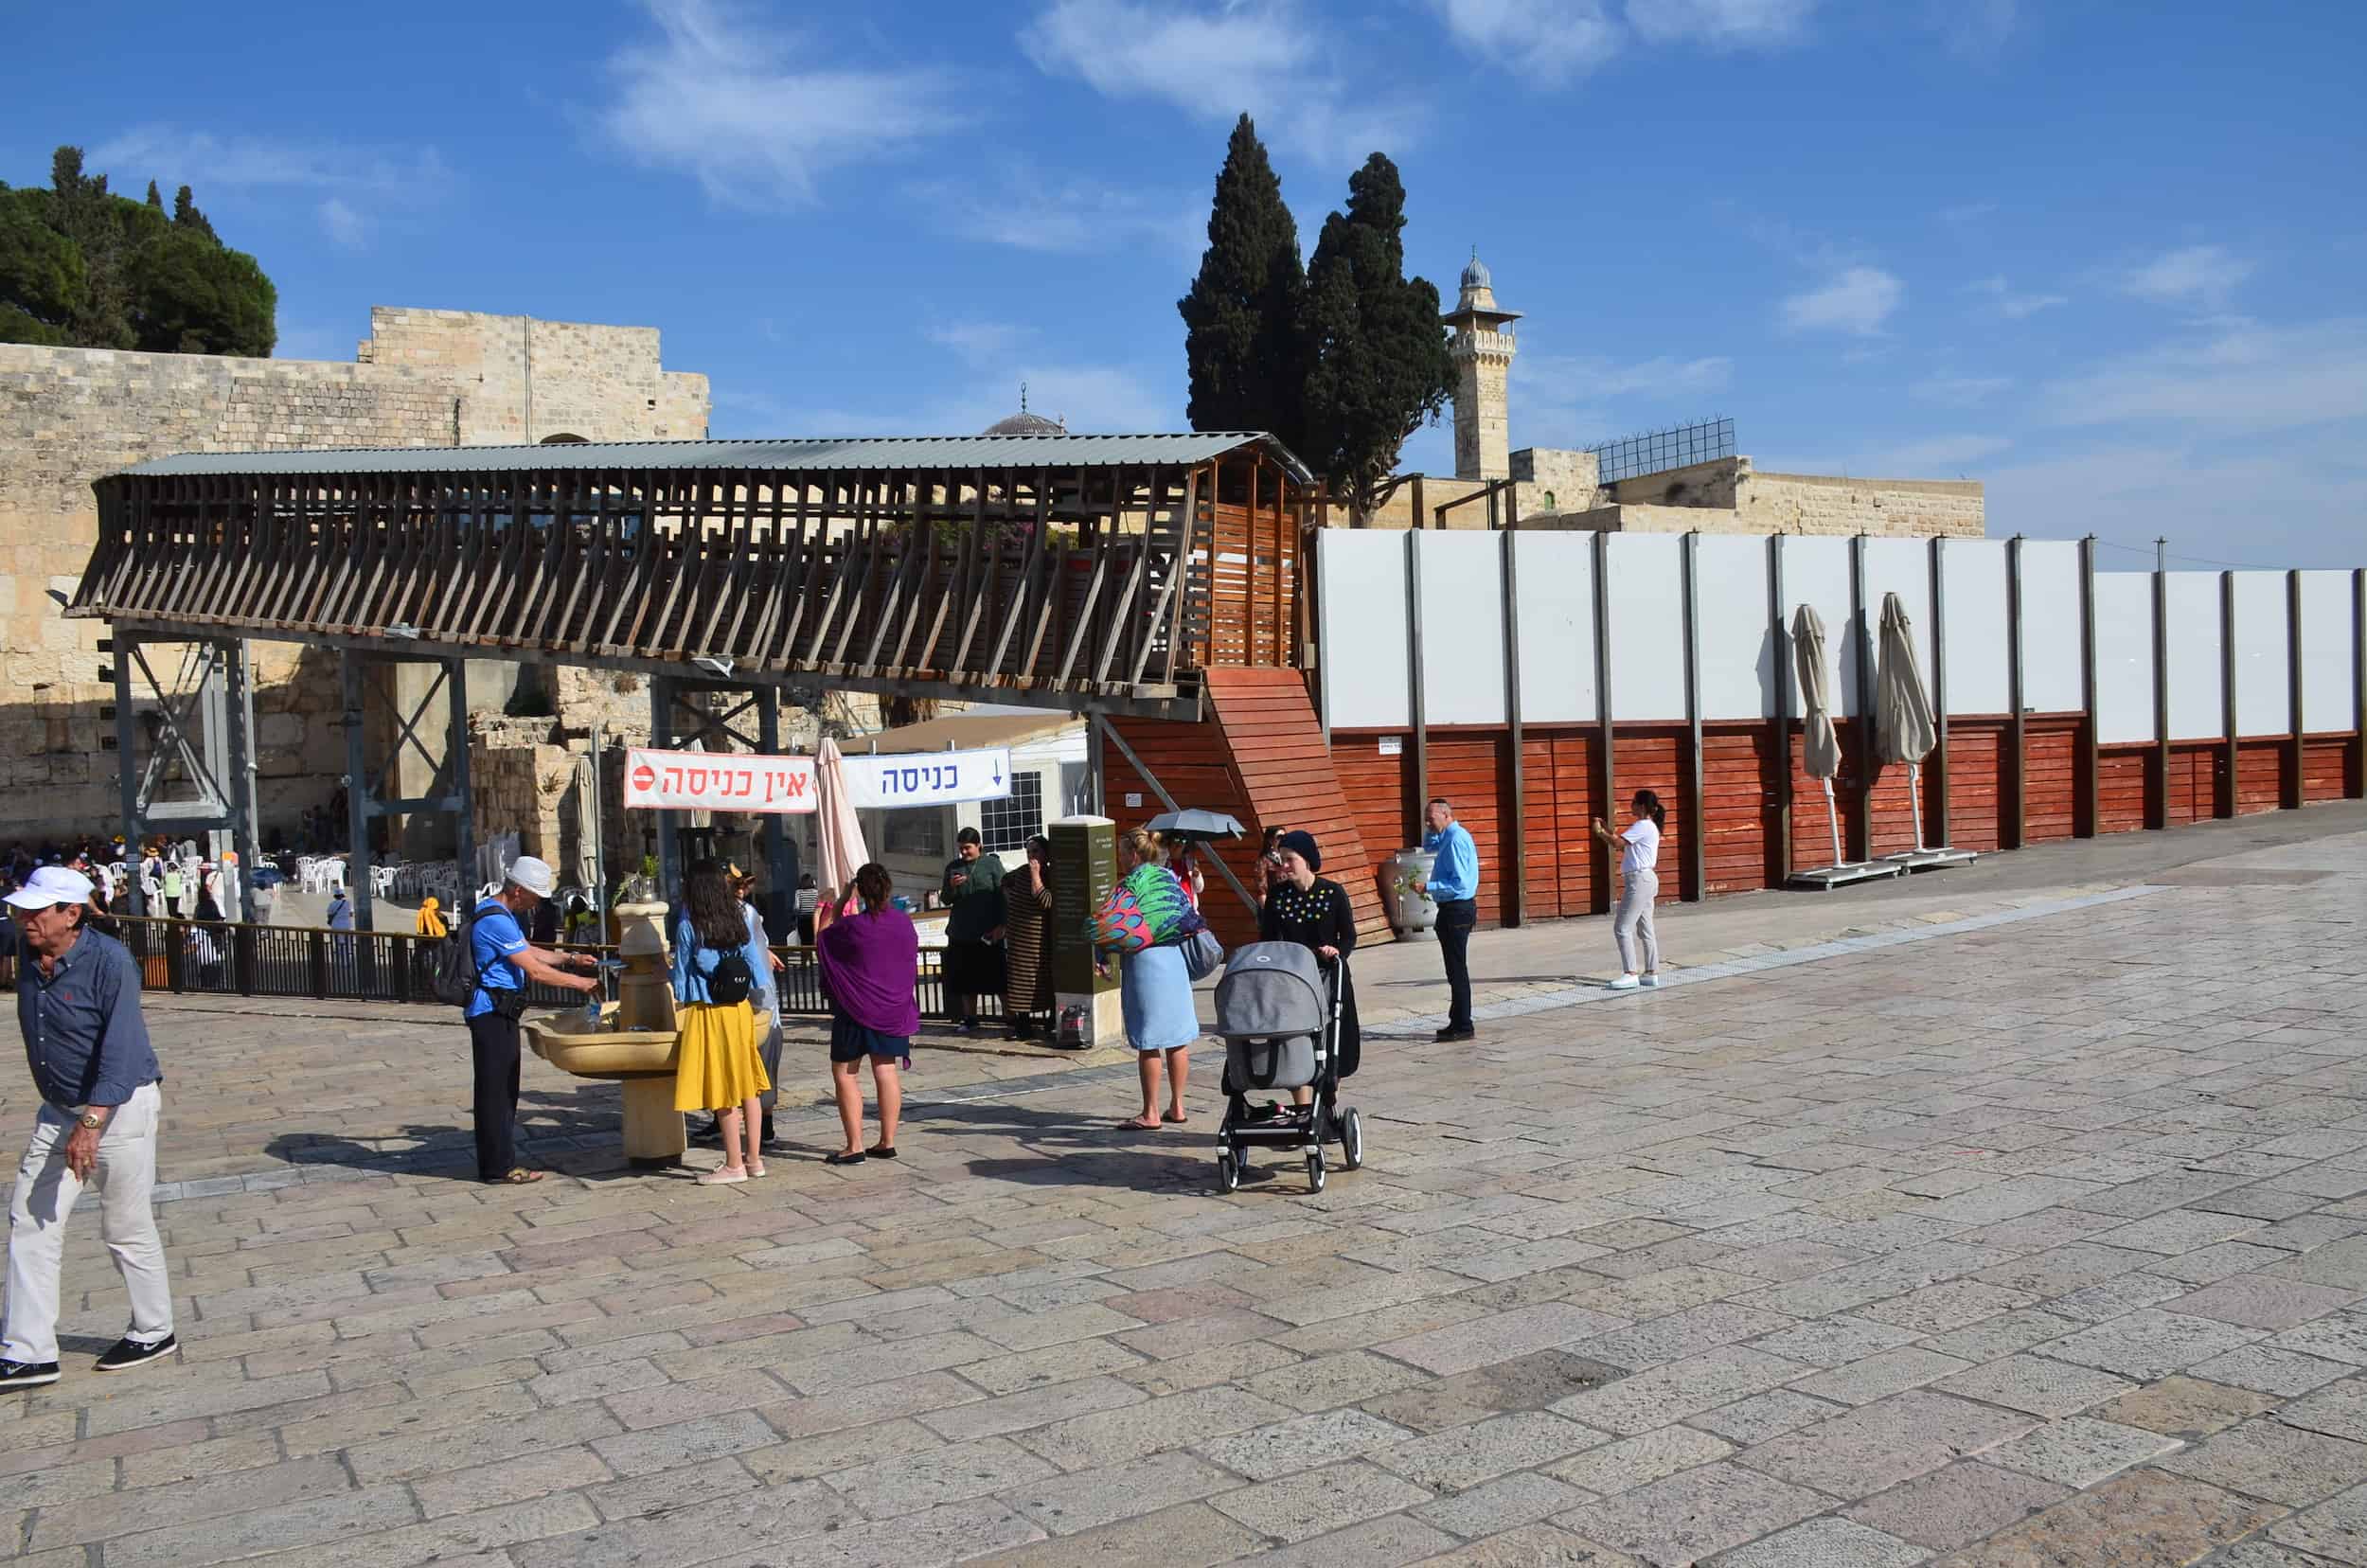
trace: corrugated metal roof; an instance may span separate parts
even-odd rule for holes
[[[1140,435],[1057,435],[650,441],[213,453],[190,453],[144,462],[122,472],[137,476],[365,473],[476,472],[521,469],[550,470],[691,468],[791,471],[1011,469],[1196,464],[1255,443],[1303,483],[1312,477],[1299,458],[1270,435],[1254,431]]]
[[[1012,746],[1084,724],[1084,719],[1073,714],[1038,711],[1031,714],[954,714],[910,725],[845,738],[841,744],[847,755],[866,754],[875,749],[882,754],[929,753],[952,746],[957,749],[985,749]]]

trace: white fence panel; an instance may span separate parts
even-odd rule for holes
[[[2170,738],[2179,740],[2216,739],[2224,736],[2219,574],[2208,572],[2169,572],[2165,583]]]
[[[1425,718],[1430,725],[1506,723],[1502,574],[1502,535],[1491,531],[1429,531],[1414,533],[1421,571]]]
[[[1946,601],[1947,702],[1950,714],[1989,715],[2007,713],[2010,696],[2007,627],[2006,550],[2002,542],[1950,540],[1942,545],[1943,587]]]
[[[1615,535],[1607,540],[1613,717],[1624,721],[1681,721],[1685,719],[1681,537],[1672,535]]]
[[[2022,607],[2023,698],[2025,708],[2040,713],[2080,710],[2083,706],[2079,549],[2074,543],[2028,540],[2022,543]]]
[[[2095,579],[2098,722],[2097,738],[2100,744],[2149,741],[2155,738],[2152,594],[2150,575],[2136,573],[2099,573]]]
[[[1865,606],[1874,635],[1878,665],[1881,618],[1885,593],[1896,593],[1912,628],[1918,665],[1929,693],[1934,662],[1930,597],[1930,543],[1924,540],[1877,539],[1866,542]]]
[[[1593,624],[1593,534],[1582,532],[1523,532],[1509,536],[1516,541],[1521,704],[1524,722],[1594,722],[1598,717]]]
[[[1333,728],[1405,727],[1411,724],[1405,536],[1397,532],[1325,529],[1318,535],[1319,607],[1323,681]]]
[[[1834,712],[1839,716],[1855,715],[1858,705],[1857,676],[1857,630],[1853,620],[1848,541],[1840,538],[1790,537],[1784,542],[1785,623],[1788,633],[1801,603],[1812,604],[1824,627]],[[1794,686],[1794,717],[1799,713],[1796,679]],[[1789,645],[1784,656],[1792,657]]]
[[[2304,684],[2304,727],[2311,733],[2354,731],[2358,722],[2353,618],[2355,610],[2351,572],[2313,570],[2301,572],[2302,650]]]
[[[2291,729],[2287,579],[2284,572],[2242,571],[2233,573],[2235,692],[2239,736],[2288,735]]]
[[[1705,535],[1697,540],[1698,618],[1702,717],[1710,721],[1759,720],[1775,716],[1775,659],[1788,656],[1789,643],[1778,644],[1769,626],[1768,542],[1762,538]]]

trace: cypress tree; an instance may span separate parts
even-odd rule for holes
[[[1448,401],[1454,380],[1434,285],[1403,274],[1404,189],[1390,159],[1376,151],[1351,179],[1346,209],[1327,216],[1308,273],[1303,337],[1308,361],[1303,395],[1308,445],[1300,450],[1361,525],[1370,514],[1395,469],[1405,438],[1437,417]]]
[[[1294,451],[1302,451],[1305,434],[1300,394],[1305,371],[1298,335],[1306,284],[1294,220],[1283,201],[1280,184],[1250,116],[1243,113],[1232,134],[1224,163],[1218,176],[1201,265],[1189,292],[1177,305],[1187,329],[1185,344],[1189,380],[1188,419],[1195,430],[1256,430],[1271,432]]]
[[[152,178],[148,184],[145,201],[147,207],[159,212],[164,210],[160,189]]]

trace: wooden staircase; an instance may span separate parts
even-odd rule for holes
[[[1376,868],[1334,770],[1300,671],[1287,668],[1219,668],[1202,674],[1209,718],[1192,723],[1117,716],[1112,723],[1156,782],[1144,778],[1114,745],[1107,749],[1105,796],[1110,813],[1122,829],[1142,824],[1166,810],[1159,787],[1180,807],[1227,811],[1243,823],[1244,839],[1219,846],[1225,863],[1254,894],[1259,882],[1255,860],[1268,825],[1313,833],[1325,856],[1322,875],[1342,884],[1351,898],[1361,940],[1384,939],[1390,933]],[[1229,947],[1255,938],[1255,918],[1220,877],[1212,874],[1202,897],[1202,909],[1219,938]]]

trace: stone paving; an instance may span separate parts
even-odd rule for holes
[[[171,1105],[164,1174],[187,1184],[160,1209],[183,1299],[183,1362],[102,1381],[87,1363],[122,1328],[122,1299],[87,1215],[69,1248],[66,1381],[0,1404],[0,1457],[21,1559],[92,1568],[205,1562],[583,1565],[1218,1562],[1668,1565],[2367,1564],[2367,834],[2346,811],[2103,900],[2063,886],[2020,906],[1748,971],[1718,959],[1664,991],[1504,1015],[1470,1048],[1377,1038],[1351,1090],[1367,1117],[1368,1165],[1310,1197],[1299,1166],[1277,1163],[1231,1198],[1213,1190],[1214,1064],[1201,1060],[1189,1130],[1127,1134],[1130,1069],[980,1074],[963,1094],[926,1092],[898,1162],[828,1169],[828,1113],[783,1108],[788,1153],[765,1181],[720,1190],[619,1169],[599,1127],[569,1145],[568,1119],[601,1094],[530,1069],[532,1118],[565,1174],[532,1189],[487,1188],[426,1168],[370,1168],[359,1146],[395,1118],[447,1137],[466,1074],[456,1029],[156,1006]],[[289,1164],[326,1136],[355,1159]]]

